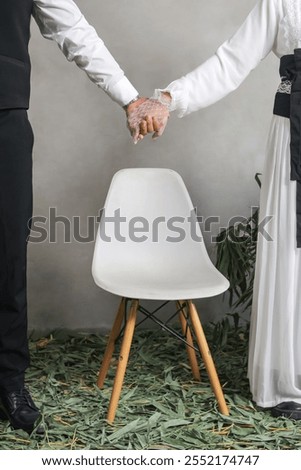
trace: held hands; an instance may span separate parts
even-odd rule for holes
[[[163,101],[151,98],[141,98],[127,106],[126,110],[127,118],[127,124],[135,144],[144,138],[148,133],[153,133],[152,138],[155,139],[162,135],[165,129],[169,116],[169,111],[168,104],[171,100],[170,94],[164,93],[165,96]]]

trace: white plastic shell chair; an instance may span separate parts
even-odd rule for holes
[[[229,415],[228,409],[197,311],[192,299],[208,298],[225,292],[229,286],[229,282],[215,267],[209,258],[191,200],[181,176],[173,170],[157,168],[135,168],[120,170],[114,175],[108,193],[99,227],[93,256],[92,273],[95,282],[100,288],[121,297],[120,305],[108,342],[99,373],[98,386],[103,387],[113,353],[116,339],[119,335],[123,322],[125,322],[123,338],[107,418],[110,423],[114,421],[124,379],[138,312],[142,300],[176,301],[178,312],[189,360],[194,378],[200,381],[200,375],[194,343],[195,338],[222,414]],[[129,314],[125,314],[129,298],[131,302]]]

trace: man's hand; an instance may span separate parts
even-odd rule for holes
[[[169,117],[169,113],[168,106],[152,98],[140,98],[126,107],[127,119],[127,124],[135,144],[149,133],[153,134],[152,138],[155,139],[163,134]]]

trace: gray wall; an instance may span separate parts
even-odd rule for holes
[[[262,170],[266,137],[269,125],[275,88],[278,82],[278,61],[272,54],[254,71],[237,91],[211,107],[182,119],[172,115],[166,132],[160,140],[153,142],[148,138],[134,147],[126,128],[124,112],[101,91],[73,64],[68,63],[55,44],[43,39],[33,21],[30,47],[33,67],[30,117],[35,133],[34,164],[34,215],[48,216],[49,207],[57,207],[57,214],[69,217],[80,216],[82,234],[86,233],[86,216],[95,216],[102,206],[112,177],[117,170],[128,167],[170,167],[182,175],[199,213],[205,217],[212,215],[220,216],[223,225],[234,215],[250,215],[250,207],[258,203],[259,190],[254,180],[254,174]],[[94,26],[129,78],[142,95],[150,95],[155,87],[162,87],[194,68],[211,55],[222,42],[232,35],[255,3],[255,0],[163,0],[88,0],[76,0],[87,18]],[[119,299],[97,288],[90,274],[94,243],[64,243],[62,226],[58,231],[57,243],[29,244],[29,329],[50,330],[59,328],[108,330]],[[205,320],[215,320],[228,309],[222,298],[198,302]],[[207,239],[209,254],[214,255]]]

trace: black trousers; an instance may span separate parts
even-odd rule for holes
[[[29,357],[27,335],[27,311],[26,278],[27,239],[30,231],[30,220],[32,216],[32,158],[33,134],[25,109],[11,109],[9,110],[0,110],[0,391],[11,391],[23,385],[25,371],[29,364]]]

